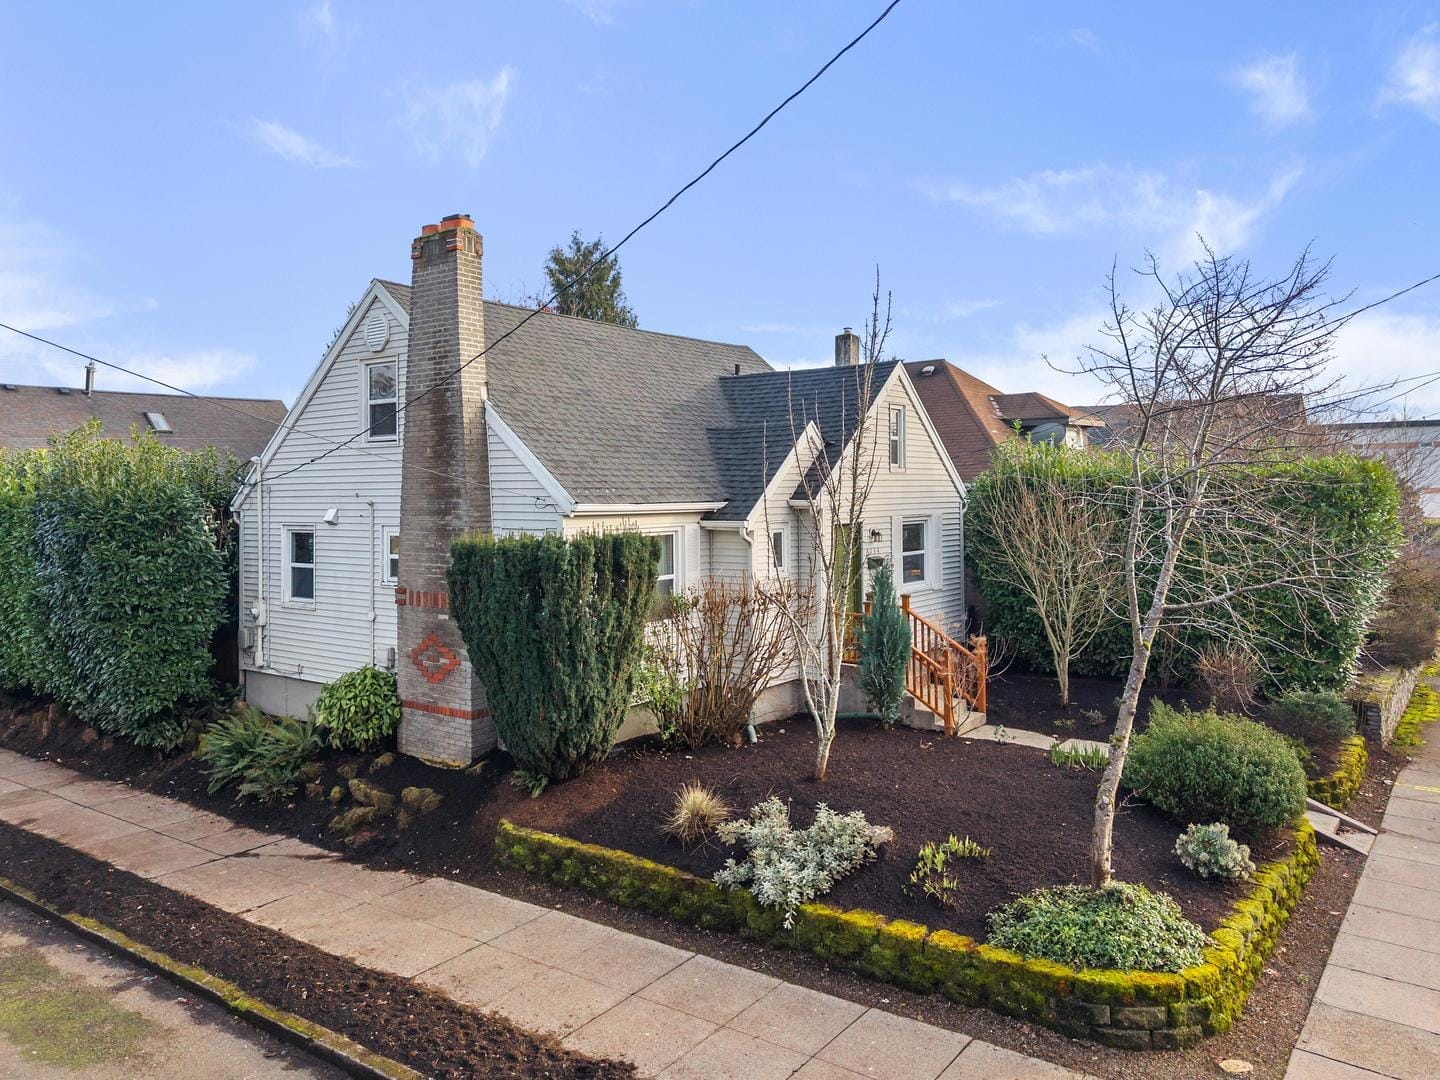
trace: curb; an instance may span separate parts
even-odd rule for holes
[[[187,991],[210,1000],[250,1024],[260,1028],[361,1080],[424,1080],[424,1074],[367,1049],[347,1037],[288,1012],[273,1007],[241,990],[238,986],[195,967],[187,966],[93,919],[75,914],[64,914],[22,886],[0,876],[0,897],[11,901],[48,920],[63,924],[69,931],[129,961],[155,972]]]

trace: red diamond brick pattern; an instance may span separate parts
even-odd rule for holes
[[[454,669],[459,666],[460,660],[456,653],[442,643],[437,635],[431,632],[410,653],[412,664],[429,683],[437,684],[445,680]]]

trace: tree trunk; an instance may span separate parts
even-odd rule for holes
[[[1059,684],[1060,694],[1060,703],[1062,708],[1068,709],[1071,703],[1070,687],[1069,657],[1068,652],[1056,656],[1057,679]]]
[[[834,737],[834,725],[832,721],[828,728],[822,727],[818,733],[818,748],[815,775],[815,780],[822,783],[826,778],[829,756]]]
[[[1135,715],[1138,709],[1138,700],[1148,667],[1151,649],[1147,643],[1135,652],[1120,703],[1115,729],[1111,741],[1109,761],[1100,781],[1096,796],[1092,842],[1092,887],[1098,889],[1109,883],[1112,877],[1113,827],[1119,787],[1128,750]]]

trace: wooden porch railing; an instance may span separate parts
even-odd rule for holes
[[[946,735],[955,734],[957,702],[963,702],[972,710],[983,713],[986,709],[987,643],[983,636],[972,637],[969,648],[954,640],[939,627],[911,609],[910,596],[901,595],[901,606],[911,630],[912,646],[910,658],[906,666],[906,690],[917,701],[942,718]],[[848,619],[844,658],[847,663],[858,663],[858,631],[862,613],[852,613]],[[864,613],[869,613],[871,602],[867,597]]]

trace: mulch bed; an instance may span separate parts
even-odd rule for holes
[[[533,802],[508,786],[509,760],[496,753],[477,776],[433,768],[407,757],[370,778],[393,792],[406,785],[431,786],[445,795],[445,804],[421,827],[397,834],[392,828],[348,855],[371,866],[448,877],[555,908],[681,948],[694,950],[785,980],[952,1029],[1098,1077],[1146,1080],[1219,1074],[1215,1062],[1232,1056],[1253,1062],[1256,1077],[1281,1078],[1363,865],[1361,856],[1322,844],[1322,863],[1232,1031],[1181,1053],[1136,1054],[1069,1039],[1042,1027],[980,1009],[959,1007],[936,995],[920,995],[831,968],[813,956],[770,948],[729,934],[701,930],[538,882],[493,864],[492,843],[499,816],[520,820],[566,790],[560,785]],[[0,745],[163,795],[180,798],[257,828],[293,835],[321,846],[347,851],[326,826],[336,809],[323,800],[303,799],[275,807],[236,801],[228,793],[206,796],[204,772],[188,753],[166,758],[123,744],[92,738],[82,724],[61,720],[43,729],[44,706],[0,699]],[[1371,772],[1350,810],[1363,821],[1377,823],[1403,757],[1379,754],[1371,747]],[[365,766],[373,756],[325,754],[325,786],[339,782],[335,768],[348,762]],[[838,808],[845,775],[836,771],[823,792]],[[1114,700],[1118,684],[1097,681],[1097,692]],[[964,792],[964,772],[946,779],[952,792]],[[841,732],[833,759],[839,763],[848,732]],[[1093,789],[1095,773],[1074,774]],[[1122,810],[1122,830],[1136,808]],[[1010,803],[1007,790],[993,815]],[[937,926],[933,907],[923,921]],[[1022,747],[993,747],[1015,755]],[[1132,876],[1122,861],[1120,875]],[[1040,726],[1013,721],[1013,727]]]
[[[230,914],[24,830],[0,822],[0,872],[63,911],[86,915],[176,959],[227,979],[263,1001],[341,1033],[377,1052],[435,1077],[634,1077],[632,1065],[593,1059],[565,1049],[554,1040],[524,1032],[502,1017],[479,1013],[405,979],[371,970]]]
[[[1035,731],[1062,739],[1073,737],[1104,742],[1113,734],[1117,712],[1116,701],[1123,687],[1118,680],[1071,676],[1071,704],[1063,709],[1059,704],[1058,685],[1053,676],[1007,672],[989,681],[986,719],[988,723],[1011,728]],[[1151,702],[1158,699],[1175,706],[1187,704],[1200,708],[1204,703],[1197,691],[1185,687],[1158,689],[1151,685],[1142,691],[1135,722],[1137,732],[1148,726]]]

